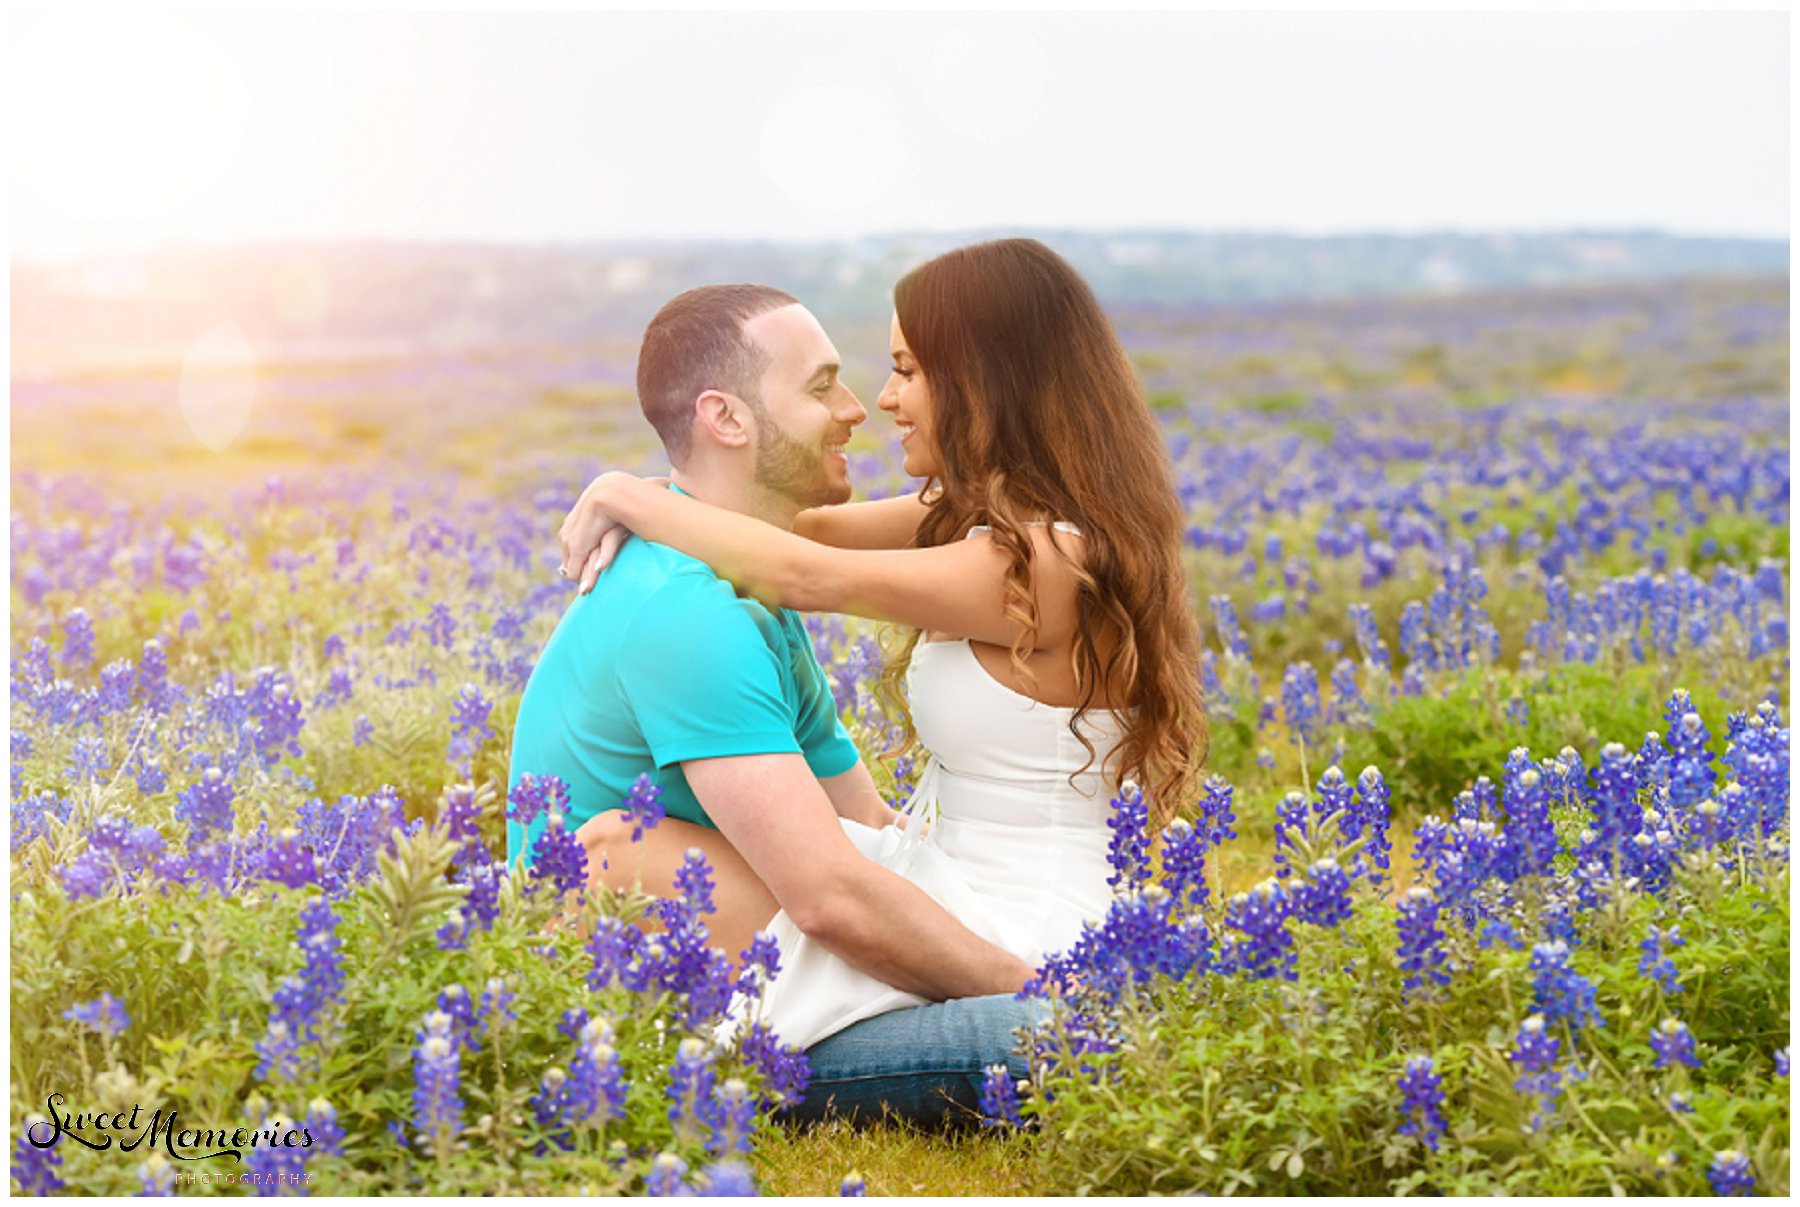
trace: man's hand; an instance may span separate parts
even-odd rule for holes
[[[1024,961],[978,937],[917,886],[862,856],[843,833],[828,797],[799,754],[768,754],[688,761],[682,765],[689,784],[704,809],[801,930],[861,970],[903,990],[935,1000],[1018,991],[1034,972]]]
[[[622,471],[610,471],[597,477],[587,486],[559,529],[562,556],[561,569],[564,577],[577,577],[579,593],[584,594],[590,590],[630,533],[608,510],[607,493],[617,488],[622,480],[640,481],[666,489],[670,479],[663,477],[638,478]]]

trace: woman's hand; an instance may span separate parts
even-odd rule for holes
[[[623,471],[610,471],[599,476],[588,485],[558,530],[563,556],[561,567],[564,577],[577,577],[579,593],[588,593],[630,532],[615,517],[608,505],[609,496],[625,481],[639,481],[662,488],[668,487],[669,479],[662,477],[639,478]]]

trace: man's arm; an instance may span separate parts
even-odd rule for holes
[[[860,855],[839,826],[830,800],[799,754],[767,754],[687,761],[682,769],[699,802],[803,933],[865,972],[899,988],[934,1000],[1018,991],[1033,973],[1024,961],[974,935],[918,887]]]
[[[878,830],[894,822],[898,816],[881,796],[865,764],[859,758],[849,771],[818,781],[839,817],[860,822]]]

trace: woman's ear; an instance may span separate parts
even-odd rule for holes
[[[748,409],[740,398],[719,390],[706,390],[697,397],[695,405],[696,422],[711,440],[722,447],[737,448],[746,446],[752,437],[747,418]]]

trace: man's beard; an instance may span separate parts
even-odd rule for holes
[[[758,486],[803,508],[841,502],[847,494],[831,481],[824,450],[792,440],[774,422],[758,400],[744,399],[757,419],[758,433],[754,478]]]

